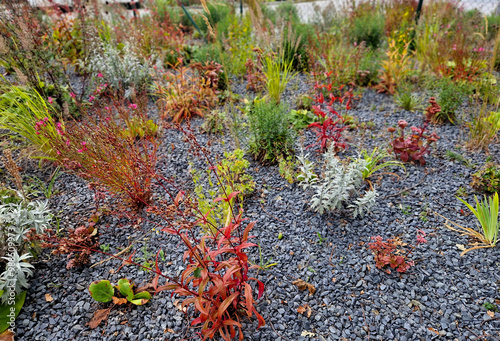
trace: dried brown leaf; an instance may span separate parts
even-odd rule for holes
[[[7,330],[2,333],[0,333],[0,341],[14,341],[14,333],[7,329]]]
[[[125,304],[127,303],[127,299],[125,298],[118,298],[114,296],[112,298],[114,304],[119,305]]]
[[[316,289],[313,285],[304,281],[300,279],[298,279],[293,282],[292,283],[292,284],[297,286],[299,290],[303,291],[307,289],[309,292],[311,297],[314,293],[315,293]]]
[[[53,297],[49,294],[45,294],[45,299],[47,302],[51,302],[53,301]]]
[[[108,316],[110,312],[111,308],[107,308],[109,309],[103,309],[97,310],[94,314],[93,318],[89,322],[88,324],[89,328],[94,329],[98,327],[101,323],[103,321],[107,320]]]

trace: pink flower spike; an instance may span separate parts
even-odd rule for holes
[[[53,102],[53,98],[52,97],[48,97],[48,101],[51,105]]]
[[[102,73],[98,73],[97,77],[102,78],[103,77]]]
[[[85,146],[86,144],[85,140],[84,142],[83,140],[81,143],[82,146]]]
[[[137,104],[135,104],[131,103],[129,106],[129,108],[133,109],[137,109]]]
[[[94,96],[90,96],[89,99],[90,103],[91,102],[96,98]]]
[[[66,145],[69,146],[70,144],[69,138],[66,142]]]
[[[72,98],[76,98],[76,94],[72,92],[71,91],[70,95]]]

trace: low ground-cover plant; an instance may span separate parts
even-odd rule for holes
[[[370,238],[374,241],[368,244],[370,250],[374,253],[376,265],[377,269],[385,269],[384,271],[390,275],[392,269],[396,270],[399,273],[407,272],[410,267],[414,266],[414,261],[409,260],[411,254],[419,244],[428,243],[425,238],[426,234],[423,230],[417,230],[416,245],[411,245],[409,250],[403,250],[398,246],[402,246],[402,242],[395,238],[384,241],[381,236],[375,236]]]
[[[250,136],[249,149],[251,154],[257,159],[263,162],[269,162],[274,163],[279,156],[286,156],[293,153],[294,133],[289,126],[288,109],[282,104],[278,104],[273,101],[255,99],[252,104],[247,105],[246,109],[249,121]]]
[[[500,192],[500,167],[494,163],[489,162],[482,167],[477,172],[472,175],[472,179],[471,186],[474,188],[485,191],[491,193]]]
[[[439,137],[435,132],[429,134],[425,134],[427,126],[427,122],[426,121],[422,127],[411,127],[412,133],[410,136],[405,136],[405,129],[408,124],[405,120],[399,120],[398,125],[400,129],[400,136],[391,141],[390,144],[396,157],[399,157],[403,162],[414,161],[418,161],[420,165],[424,165],[425,161],[424,157],[430,153],[430,147],[432,143],[436,142]],[[388,128],[388,129],[391,134],[391,140],[396,129],[392,127]]]
[[[325,171],[323,178],[314,173],[314,164],[307,160],[303,154],[298,157],[300,173],[298,177],[301,186],[306,190],[311,189],[314,193],[310,201],[311,208],[321,214],[327,211],[339,209],[361,190],[363,176],[363,172],[366,168],[367,162],[363,159],[356,159],[349,162],[341,162],[335,154],[331,147],[327,152],[323,154]],[[354,209],[353,213],[355,218],[358,215],[363,216],[375,205],[378,194],[374,188],[365,192],[363,196],[358,198],[351,203],[348,207]]]
[[[139,288],[135,290],[133,288],[134,284],[124,277],[118,281],[116,286],[114,286],[107,280],[101,280],[93,282],[89,287],[89,292],[92,298],[97,302],[106,303],[112,301],[114,304],[119,305],[129,302],[135,305],[142,305],[148,302],[151,298],[151,294],[147,291],[140,291]],[[118,291],[119,295],[115,295],[115,289]]]
[[[433,122],[447,122],[454,123],[457,110],[463,103],[465,99],[467,99],[468,95],[470,92],[470,88],[465,84],[458,83],[448,79],[444,79],[439,82],[438,88],[437,103],[441,109],[433,117]]]

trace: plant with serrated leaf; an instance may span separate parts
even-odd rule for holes
[[[311,208],[316,211],[322,214],[326,211],[330,211],[341,208],[344,203],[347,203],[353,194],[358,192],[361,186],[363,178],[362,176],[367,164],[366,160],[359,158],[349,162],[342,162],[336,156],[333,149],[329,149],[324,155],[324,165],[325,169],[322,180],[312,172],[313,166],[307,162],[302,154],[298,159],[301,164],[299,179],[303,188],[310,188],[315,192],[310,201]],[[347,207],[355,207],[354,216],[360,215],[362,216],[372,208],[376,202],[377,193],[374,189],[365,193],[364,197],[354,201]]]
[[[44,233],[48,227],[52,216],[48,207],[48,202],[27,202],[23,201],[16,204],[12,203],[0,205],[0,258],[7,261],[6,270],[0,274],[0,290],[10,287],[14,287],[16,295],[21,293],[22,289],[30,287],[26,279],[33,274],[31,271],[32,266],[25,261],[37,252],[36,244],[31,243],[31,235],[40,235]],[[1,301],[7,300],[7,295],[3,295]],[[7,256],[7,250],[10,250]]]

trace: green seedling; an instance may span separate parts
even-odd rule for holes
[[[100,247],[101,250],[106,253],[110,250],[110,245],[108,244],[101,244]]]
[[[401,210],[402,213],[406,215],[409,215],[411,212],[411,206],[403,206],[401,203],[399,206]]]
[[[135,305],[142,305],[148,302],[151,298],[150,292],[144,291],[134,294],[133,285],[128,279],[124,278],[119,280],[116,286],[112,286],[108,280],[102,280],[93,282],[89,287],[89,292],[93,299],[98,302],[105,303],[112,301],[116,304],[119,305],[129,302]],[[115,289],[118,291],[121,297],[117,297],[115,294]]]
[[[324,240],[325,242],[325,240],[318,231],[317,234],[319,241],[320,246]]]

